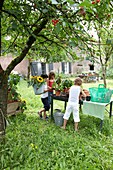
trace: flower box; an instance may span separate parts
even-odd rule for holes
[[[19,103],[21,102],[17,101],[11,101],[13,102],[9,102],[7,105],[7,114],[10,115],[16,114],[16,111],[19,106]]]

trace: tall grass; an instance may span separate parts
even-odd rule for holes
[[[80,112],[81,121],[79,124],[79,133],[75,133],[73,129],[73,118],[71,117],[67,125],[66,131],[62,130],[61,128],[56,126],[53,121],[49,120],[49,121],[40,120],[36,112],[42,107],[40,96],[35,96],[32,87],[27,88],[27,84],[25,81],[21,81],[18,87],[18,91],[20,92],[22,97],[26,100],[27,104],[27,110],[23,113],[8,118],[9,124],[6,130],[6,138],[5,143],[0,145],[0,169],[3,170],[70,170],[112,170],[113,168],[113,124],[112,117],[110,120],[108,117],[108,113],[105,114],[105,117],[102,134],[99,130],[100,128],[100,120],[96,118],[84,115]],[[64,103],[56,101],[54,103],[54,108],[63,108]],[[98,84],[83,84],[84,88],[92,87]],[[113,82],[111,81],[111,87],[113,87]]]

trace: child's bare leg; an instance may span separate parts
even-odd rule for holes
[[[44,109],[44,119],[46,119],[46,115],[47,117],[46,112],[46,111]]]
[[[46,111],[44,110],[46,109],[43,109],[38,112],[39,116],[42,116],[42,112]]]
[[[74,123],[75,129],[75,131],[78,131],[78,122],[76,122]]]
[[[62,128],[65,129],[66,129],[67,121],[65,118],[64,121]]]

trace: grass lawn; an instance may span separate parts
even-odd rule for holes
[[[84,115],[80,113],[81,122],[79,124],[79,133],[75,133],[73,129],[73,121],[72,116],[67,125],[66,131],[56,126],[54,122],[50,120],[48,121],[40,120],[36,112],[42,107],[40,96],[35,96],[32,87],[27,88],[27,84],[25,81],[21,81],[18,87],[18,91],[20,92],[22,97],[26,100],[27,104],[27,110],[23,113],[8,118],[9,124],[6,130],[6,138],[5,143],[0,145],[0,169],[3,170],[70,170],[113,170],[113,118],[109,119],[107,112],[105,115],[102,134],[99,130],[100,120],[96,118]],[[63,109],[64,104],[63,102],[55,101],[54,104],[54,109],[56,108]],[[84,83],[82,88],[97,87],[98,83]],[[108,87],[113,88],[113,81],[107,80]],[[99,84],[103,83],[102,80]]]

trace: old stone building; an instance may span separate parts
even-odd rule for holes
[[[91,71],[98,72],[98,71],[100,68],[100,66],[96,64],[95,63],[94,68],[92,67],[91,69],[92,63],[90,61],[85,59],[81,61],[78,60],[74,62],[66,62],[50,63],[45,63],[37,61],[32,61],[31,64],[28,59],[25,59],[15,67],[14,70],[15,71],[22,75],[27,76],[28,72],[28,68],[30,63],[31,71],[31,74],[34,75],[40,75],[42,73],[47,73],[47,74],[52,70],[53,70],[57,73],[72,74],[80,74],[84,72],[89,72]],[[3,69],[7,69],[6,68],[10,62],[11,62],[13,58],[11,54],[8,54],[8,55],[4,57],[5,56],[0,57],[0,62],[3,68]]]

